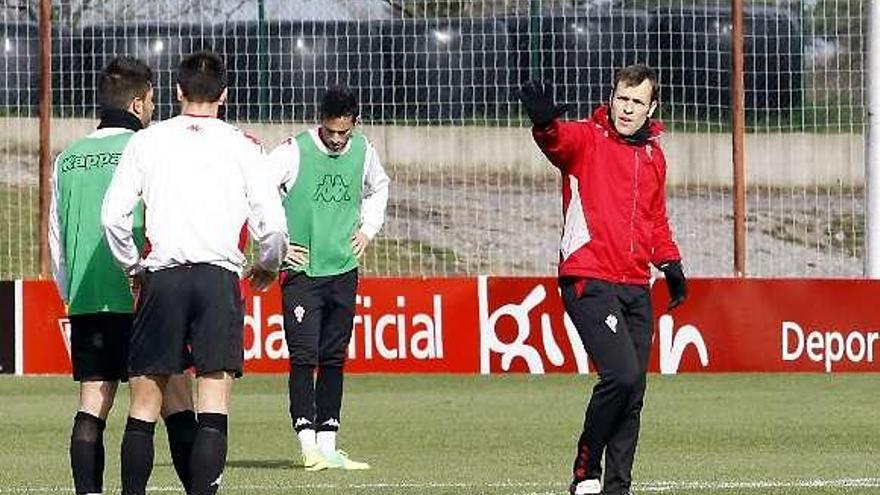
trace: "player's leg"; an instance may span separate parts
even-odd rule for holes
[[[565,307],[580,336],[586,350],[599,369],[599,381],[594,387],[585,414],[584,424],[573,465],[573,483],[570,491],[577,494],[599,493],[601,486],[599,482],[602,472],[601,462],[607,441],[616,427],[639,378],[638,360],[622,313],[618,285],[596,280],[588,280],[580,296],[574,284],[562,283],[562,296]]]
[[[155,424],[160,414],[163,390],[167,381],[167,375],[143,375],[130,377],[130,405],[121,450],[121,465],[123,489],[123,495],[145,495],[146,486],[152,471],[154,456],[154,438]]]
[[[186,339],[187,317],[191,301],[186,273],[177,267],[144,274],[139,304],[132,329],[128,360],[128,369],[131,399],[121,452],[121,463],[123,495],[143,495],[153,467],[155,424],[161,413],[163,402],[163,394],[169,377],[182,372],[186,363]]]
[[[70,438],[69,451],[71,467],[76,494],[92,494],[103,493],[103,475],[105,463],[105,451],[103,439],[107,416],[114,400],[118,382],[112,381],[89,381],[80,383],[80,401],[79,408],[75,416]]]
[[[228,444],[228,409],[235,372],[225,371],[215,371],[198,375],[198,429],[191,455],[192,495],[213,495],[218,491],[225,467]]]
[[[640,415],[643,405],[646,386],[646,375],[652,340],[653,326],[653,317],[649,290],[645,288],[630,287],[625,290],[627,294],[624,315],[637,355],[640,372],[640,378],[629,400],[619,425],[608,442],[605,453],[606,465],[604,485],[604,493],[615,495],[628,493],[632,480],[632,471],[640,425]]]
[[[317,440],[319,449],[331,468],[354,469],[369,469],[368,464],[351,460],[345,453],[337,448],[336,439],[340,424],[340,416],[343,394],[343,373],[347,348],[352,334],[353,319],[355,311],[355,299],[358,280],[358,274],[356,269],[332,278],[326,289],[327,304],[324,321],[320,333],[319,365],[316,382],[316,406]]]
[[[80,382],[80,394],[78,411],[75,417],[70,439],[69,453],[76,494],[101,493],[103,488],[103,475],[105,463],[105,451],[103,437],[107,416],[113,404],[119,380],[125,378],[128,341],[132,320],[131,315],[109,314],[70,315],[71,331],[71,352],[74,380]]]
[[[190,317],[190,339],[193,364],[197,375],[198,430],[190,455],[191,491],[192,495],[212,495],[218,491],[225,468],[228,443],[228,407],[234,378],[242,375],[243,366],[243,327],[244,311],[238,275],[228,270],[208,264],[197,264],[190,267],[193,299]]]
[[[325,467],[322,458],[318,453],[315,426],[315,391],[314,372],[318,362],[319,332],[324,316],[324,303],[321,293],[325,280],[321,278],[313,278],[301,273],[290,272],[284,279],[282,285],[282,300],[286,341],[289,353],[290,367],[288,384],[289,388],[289,410],[292,426],[299,440],[303,464],[308,469],[319,469]]]
[[[191,479],[190,460],[192,449],[199,426],[195,415],[192,397],[192,379],[189,373],[171,376],[164,391],[161,415],[166,426],[170,452],[175,470],[187,494],[191,493]]]

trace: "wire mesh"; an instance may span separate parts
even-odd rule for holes
[[[116,55],[140,56],[156,70],[157,119],[175,115],[174,71],[182,56],[204,48],[223,54],[230,71],[230,98],[223,117],[262,136],[268,149],[296,131],[315,123],[321,93],[330,84],[345,83],[354,89],[361,103],[365,133],[378,149],[393,183],[385,227],[368,252],[364,269],[374,275],[554,274],[561,223],[558,177],[533,144],[515,94],[521,83],[533,77],[554,81],[557,99],[573,105],[569,118],[584,118],[608,97],[614,70],[639,61],[657,67],[663,88],[659,116],[668,127],[662,143],[669,162],[670,218],[690,275],[731,275],[733,244],[729,94],[731,34],[728,3],[720,0],[665,1],[481,0],[105,0],[55,0],[53,10],[53,149],[56,153],[94,126],[96,75]],[[748,210],[747,273],[754,276],[859,276],[864,234],[864,50],[866,2],[858,0],[806,0],[802,2],[750,2],[746,12],[746,78]],[[0,1],[4,47],[0,57],[0,277],[35,276],[37,269],[37,123],[38,42],[34,2]]]

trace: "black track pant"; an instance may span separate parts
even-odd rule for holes
[[[282,287],[285,330],[291,365],[289,381],[291,419],[295,430],[314,429],[321,431],[336,431],[339,427],[343,390],[343,371],[347,349],[352,333],[358,278],[358,273],[356,269],[342,274],[312,278],[302,273],[288,273]],[[317,366],[318,372],[315,378],[314,371]]]
[[[603,493],[614,494],[628,490],[631,484],[631,475],[638,437],[641,411],[645,394],[647,365],[650,352],[653,328],[653,321],[649,289],[644,286],[616,284],[594,279],[587,280],[580,295],[573,280],[562,278],[560,284],[564,305],[582,340],[586,351],[599,370],[599,381],[594,387],[586,410],[583,431],[580,437],[573,469],[575,481],[601,478],[602,472],[601,460],[604,452],[606,464]]]

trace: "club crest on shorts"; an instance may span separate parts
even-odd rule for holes
[[[305,310],[301,305],[297,305],[294,309],[293,313],[298,323],[302,323],[303,318],[305,314]]]
[[[616,329],[618,322],[617,318],[614,314],[610,314],[606,317],[605,321],[606,325],[610,328],[613,333],[616,333]]]

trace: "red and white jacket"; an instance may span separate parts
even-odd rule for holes
[[[534,139],[546,156],[562,173],[562,186],[564,227],[560,245],[559,275],[582,279],[593,278],[617,283],[642,285],[650,283],[650,263],[656,265],[681,258],[668,224],[665,194],[666,162],[658,141],[664,127],[657,121],[650,122],[650,137],[644,145],[626,143],[610,124],[607,105],[598,107],[590,119],[574,122],[555,120],[545,129],[533,128]]]

